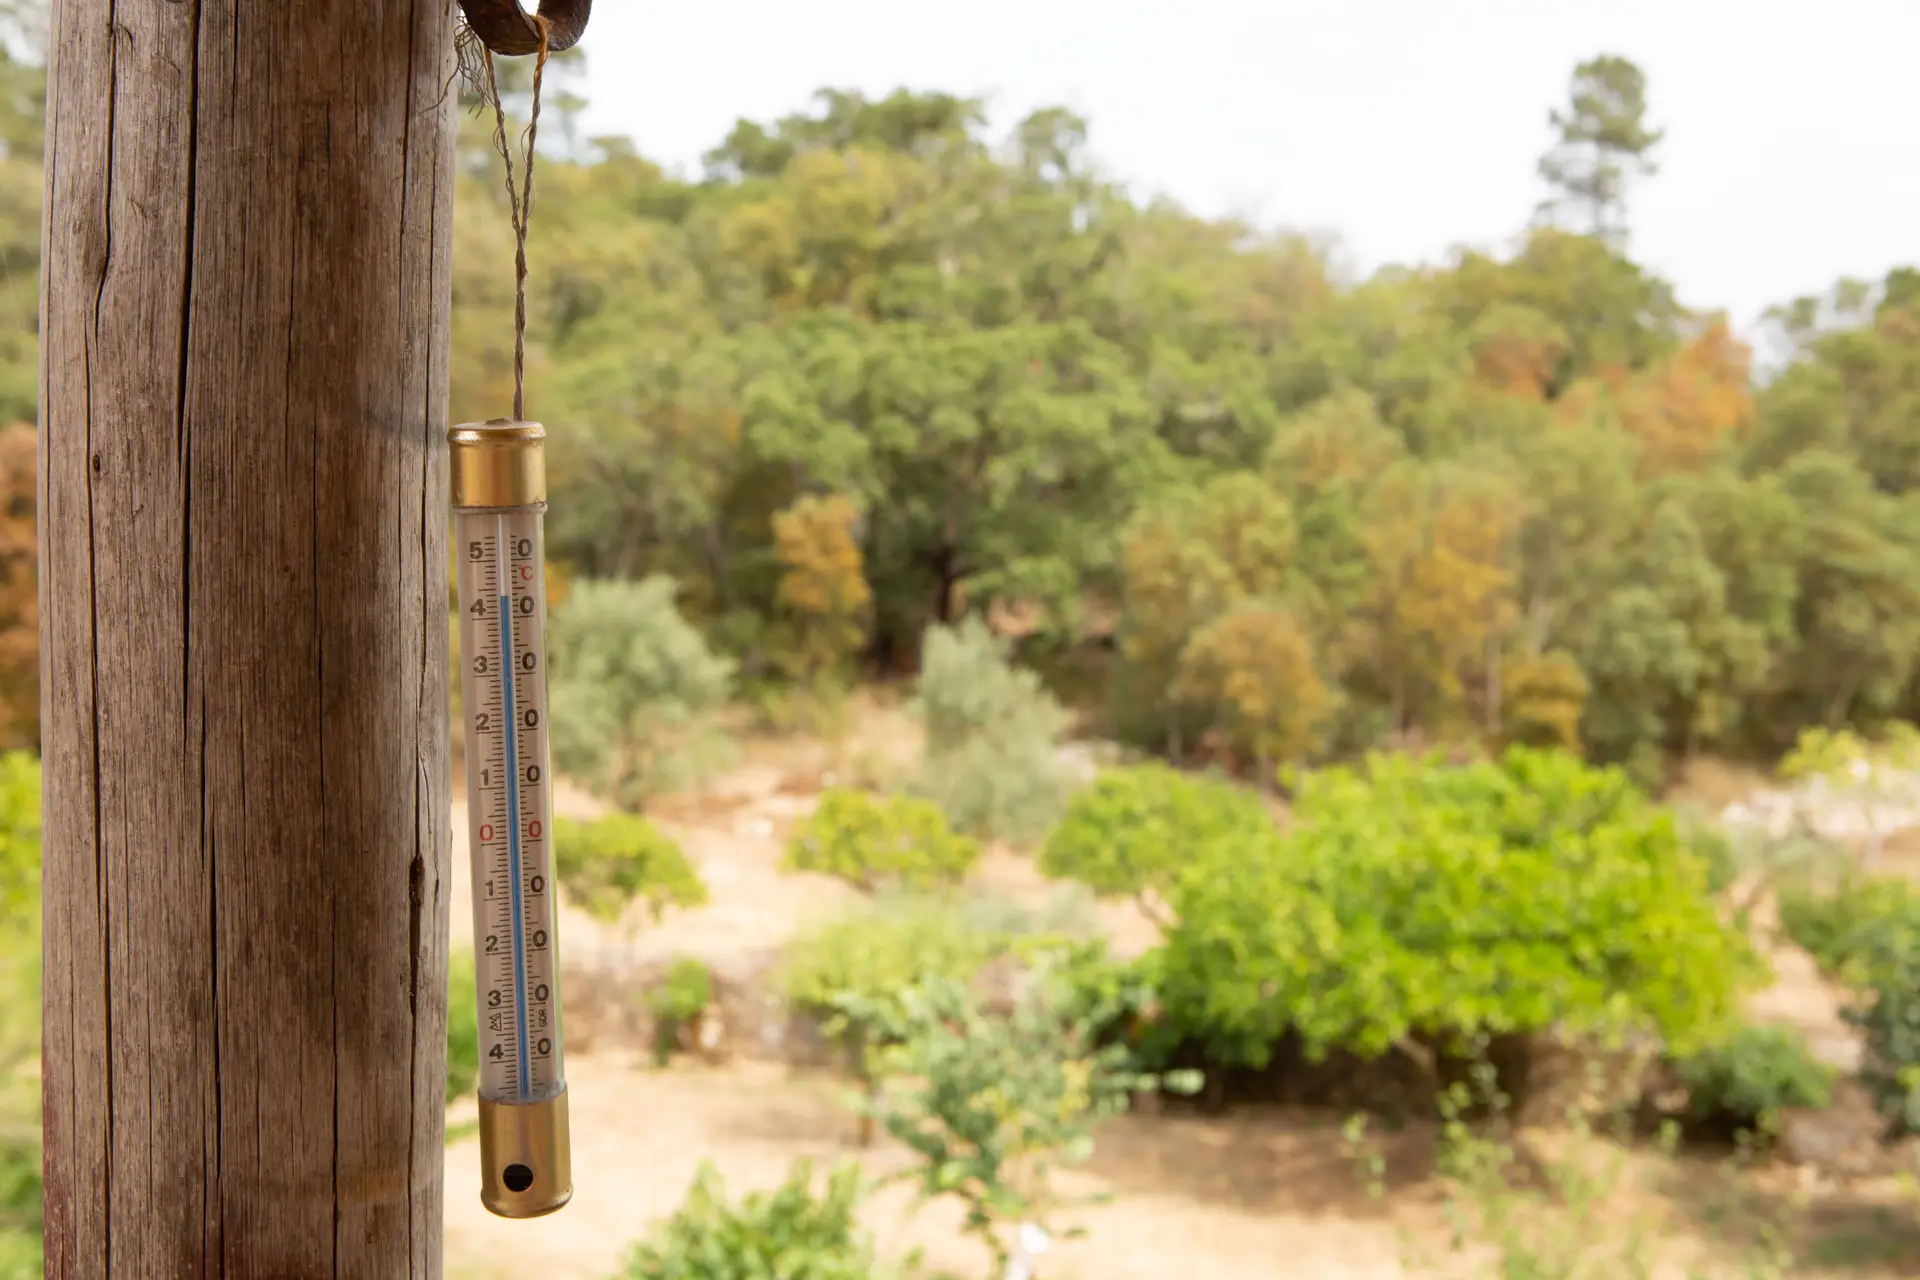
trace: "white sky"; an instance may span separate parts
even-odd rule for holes
[[[1920,0],[1228,0],[971,0],[964,5],[888,0],[601,1],[587,37],[589,132],[633,135],[645,155],[691,172],[738,116],[764,120],[801,108],[822,85],[882,94],[900,86],[988,97],[999,127],[1036,105],[1067,104],[1091,120],[1093,149],[1107,169],[1142,192],[1165,192],[1200,213],[1245,215],[1263,224],[1335,232],[1358,267],[1439,258],[1454,244],[1503,245],[1543,196],[1533,166],[1548,140],[1547,110],[1563,100],[1573,64],[1600,51],[1626,54],[1648,72],[1653,122],[1668,129],[1660,172],[1632,197],[1633,251],[1675,282],[1688,305],[1727,308],[1743,325],[1768,304],[1920,259]]]

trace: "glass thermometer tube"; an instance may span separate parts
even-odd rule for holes
[[[553,875],[544,629],[544,429],[537,423],[498,420],[455,427],[449,435],[465,725],[464,729],[479,1031],[479,1094],[483,1205],[499,1216],[524,1219],[556,1211],[571,1198],[570,1146],[561,1031],[556,889]]]

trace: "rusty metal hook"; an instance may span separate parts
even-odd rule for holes
[[[540,46],[540,32],[534,21],[521,8],[520,0],[460,0],[467,24],[488,50],[499,56],[523,56],[538,53]],[[554,53],[565,51],[578,43],[588,25],[592,0],[541,0],[537,13],[548,25],[548,51]]]

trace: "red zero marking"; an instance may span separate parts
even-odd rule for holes
[[[531,566],[522,564],[519,571],[522,579],[530,581],[533,575]]]
[[[483,824],[480,830],[480,839],[482,843],[487,843],[493,841],[493,828],[491,824]]]
[[[530,820],[528,828],[528,838],[531,840],[536,840],[540,838],[542,833],[542,828],[540,822],[536,820]]]

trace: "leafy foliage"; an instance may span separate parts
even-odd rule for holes
[[[564,605],[553,616],[549,642],[554,762],[561,770],[596,783],[618,802],[638,807],[652,794],[694,782],[726,759],[726,744],[712,718],[729,697],[733,664],[711,653],[702,635],[677,612],[674,582],[661,576],[639,582],[581,581],[573,584]]]
[[[1803,1036],[1793,1028],[1768,1025],[1742,1025],[1728,1036],[1707,1045],[1677,1063],[1678,1075],[1689,1091],[1689,1114],[1697,1121],[1720,1126],[1730,1133],[1745,1132],[1760,1138],[1772,1135],[1784,1109],[1822,1107],[1830,1100],[1835,1072],[1813,1056]]]
[[[796,1162],[783,1183],[771,1192],[750,1192],[736,1201],[729,1199],[721,1176],[711,1164],[703,1163],[680,1209],[629,1251],[620,1274],[623,1280],[862,1280],[882,1280],[896,1273],[878,1262],[871,1243],[858,1224],[856,1212],[867,1190],[859,1167],[851,1162],[833,1168],[820,1186],[809,1161]]]
[[[1920,949],[1920,893],[1905,879],[1848,874],[1829,884],[1808,876],[1783,883],[1778,896],[1778,917],[1789,938],[1811,955],[1823,973],[1837,981],[1857,986],[1872,985],[1882,975],[1895,968],[1905,953]]]
[[[614,812],[588,823],[557,818],[554,833],[555,872],[568,898],[594,918],[606,924],[622,923],[635,900],[657,921],[670,907],[696,907],[708,902],[708,889],[677,843],[643,817]]]
[[[919,1158],[905,1176],[916,1184],[923,1200],[954,1196],[965,1209],[965,1230],[983,1242],[994,1258],[995,1274],[1004,1274],[1012,1252],[1005,1237],[1010,1227],[1037,1226],[1049,1237],[1064,1236],[1056,1217],[1070,1204],[1051,1182],[1056,1167],[1084,1162],[1093,1152],[1095,1123],[1126,1110],[1133,1093],[1159,1087],[1160,1079],[1134,1071],[1123,1045],[1100,1045],[1096,1035],[1115,1010],[1076,1007],[1044,959],[1022,984],[1006,1013],[989,1012],[962,982],[940,977],[910,989],[884,1011],[852,995],[839,1002],[847,1017],[869,1023],[884,1017],[894,1022],[895,1041],[876,1056],[882,1087],[867,1105],[888,1132]],[[1196,1081],[1182,1077],[1168,1083],[1190,1091]]]
[[[1081,882],[1102,896],[1167,897],[1183,869],[1212,855],[1217,843],[1237,832],[1256,837],[1273,832],[1274,822],[1251,792],[1216,779],[1187,775],[1158,762],[1105,771],[1090,787],[1076,795],[1038,854],[1038,866],[1048,876]]]
[[[825,498],[808,495],[772,517],[774,544],[782,570],[774,597],[784,624],[783,642],[776,646],[776,661],[790,677],[803,684],[816,684],[848,664],[863,642],[872,595],[864,574],[864,557],[853,531],[859,514],[851,502],[838,494]]]
[[[952,831],[937,804],[909,797],[880,797],[856,790],[834,789],[822,795],[814,812],[790,840],[784,864],[788,869],[831,875],[870,893],[884,886],[921,889],[960,882],[980,856],[978,843]]]
[[[678,1042],[682,1031],[694,1025],[709,1006],[713,998],[713,980],[711,971],[705,963],[693,957],[680,957],[670,966],[661,983],[648,993],[648,1004],[655,1021],[655,1061],[664,1065]]]
[[[983,838],[1022,840],[1039,836],[1057,819],[1069,785],[1056,751],[1070,719],[1033,672],[1012,666],[1004,647],[978,618],[970,618],[954,629],[937,628],[928,632],[915,705],[927,732],[926,757],[913,790],[937,803],[958,830]]]
[[[38,760],[22,751],[0,755],[0,1278],[39,1276],[41,1264],[42,1183],[38,1088],[22,1069],[38,1055],[40,1035],[41,936],[38,891],[41,864],[40,791],[41,773]]]
[[[1339,1047],[1370,1057],[1410,1040],[1454,1053],[1483,1036],[1534,1033],[1558,1026],[1616,1031],[1631,1023],[1652,1026],[1682,1051],[1721,1029],[1758,963],[1741,937],[1721,923],[1705,890],[1705,868],[1683,843],[1671,818],[1648,804],[1619,771],[1591,769],[1565,754],[1514,748],[1499,761],[1456,768],[1413,759],[1374,757],[1365,772],[1332,769],[1304,780],[1288,833],[1231,834],[1181,878],[1172,897],[1179,921],[1168,933],[1160,972],[1173,1029],[1206,1043],[1220,1060],[1261,1065],[1283,1032],[1296,1031],[1311,1051]]]
[[[447,1032],[447,1075],[446,1096],[449,1103],[473,1093],[479,1081],[479,1014],[474,957],[470,948],[460,948],[449,956]]]
[[[1866,979],[1866,1006],[1843,1011],[1847,1021],[1861,1031],[1865,1044],[1864,1062],[1860,1074],[1894,1135],[1920,1133],[1920,951],[1916,951],[1912,934],[1894,954],[1882,958]]]

